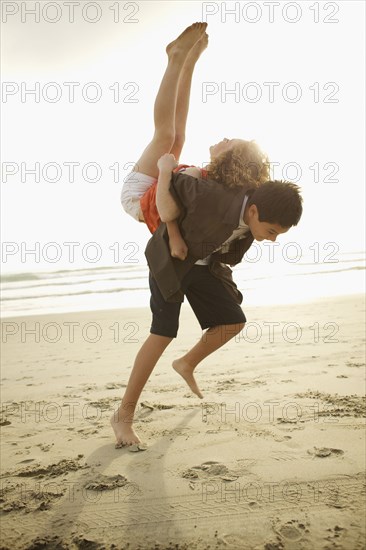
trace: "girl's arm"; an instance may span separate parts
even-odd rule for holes
[[[173,220],[175,221],[166,222],[166,225],[169,238],[169,246],[172,257],[183,260],[187,257],[188,248],[181,234],[177,221]]]
[[[186,257],[188,252],[188,248],[181,235],[176,219],[179,215],[180,211],[169,190],[170,181],[175,162],[173,155],[167,155],[165,160],[160,159],[158,163],[159,169],[156,197],[156,205],[161,221],[166,223],[169,239],[169,245],[171,256],[183,261]]]
[[[158,162],[159,174],[157,186],[156,200],[156,204],[161,220],[166,223],[169,239],[169,246],[172,257],[183,260],[187,257],[188,252],[188,248],[182,236],[176,218],[180,215],[180,210],[172,196],[169,189],[172,172],[177,165],[175,158],[172,154],[167,154],[162,156]],[[200,170],[195,167],[189,167],[184,172],[196,178],[200,176]]]
[[[156,204],[160,217],[163,222],[169,222],[179,217],[180,210],[176,202],[169,191],[171,176],[172,172],[177,165],[174,155],[170,154],[165,154],[158,161],[159,174],[158,181],[156,199]],[[194,177],[199,178],[201,175],[201,171],[195,167],[189,167],[183,172]]]
[[[165,154],[159,159],[158,163],[159,173],[157,185],[156,204],[161,221],[168,222],[175,220],[180,215],[180,210],[174,199],[169,191],[170,182],[173,169],[178,165],[173,154]]]

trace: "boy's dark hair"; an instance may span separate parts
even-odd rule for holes
[[[259,186],[251,195],[248,201],[248,206],[256,205],[258,212],[260,222],[275,223],[283,227],[297,226],[302,214],[302,198],[300,194],[300,187],[290,182],[279,180],[273,181],[268,181]]]

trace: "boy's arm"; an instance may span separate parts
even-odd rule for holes
[[[170,183],[173,169],[177,166],[174,155],[169,154],[165,154],[158,161],[159,174],[158,178],[156,198],[156,205],[161,221],[166,222],[172,221],[179,217],[180,213],[180,209],[169,191]]]

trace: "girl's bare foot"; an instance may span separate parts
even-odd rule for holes
[[[184,379],[188,385],[192,392],[202,399],[203,396],[198,387],[194,377],[192,368],[182,359],[178,359],[173,361],[172,365],[175,371],[179,373]]]
[[[195,64],[204,50],[207,48],[208,44],[208,34],[205,32],[201,37],[194,45],[191,49],[189,53],[185,62],[186,65],[191,64]]]
[[[207,27],[207,23],[195,23],[185,29],[176,39],[167,46],[166,51],[169,56],[180,53],[186,55],[187,55],[196,42],[200,40]]]
[[[114,431],[117,441],[115,447],[119,448],[123,446],[127,446],[136,444],[141,443],[141,441],[133,429],[131,421],[127,422],[122,413],[118,409],[112,416],[110,420],[111,425]]]

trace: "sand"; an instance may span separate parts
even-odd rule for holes
[[[149,332],[150,314],[148,309],[101,311],[2,320],[2,431],[2,548],[12,549],[69,549],[207,549],[365,549],[365,498],[364,489],[365,451],[365,407],[364,300],[358,295],[289,306],[244,308],[249,322],[241,334],[199,365],[195,375],[205,399],[194,396],[171,366],[171,362],[195,343],[202,333],[189,307],[183,306],[178,338],[171,344],[156,367],[142,395],[135,426],[147,450],[135,452],[126,448],[116,449],[109,419],[122,395],[137,351]]]

